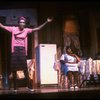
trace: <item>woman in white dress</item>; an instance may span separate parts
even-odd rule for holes
[[[61,69],[62,73],[68,76],[68,78],[70,86],[71,89],[78,88],[78,81],[79,73],[78,64],[80,60],[80,59],[75,53],[74,55],[70,47],[68,45],[66,48],[66,52],[64,55],[63,53],[60,59],[61,65]]]

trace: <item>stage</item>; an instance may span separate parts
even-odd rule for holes
[[[79,99],[84,98],[82,99],[86,98],[84,99],[89,98],[93,98],[91,99],[95,98],[93,99],[98,98],[99,100],[100,96],[100,87],[93,87],[95,86],[91,87],[87,87],[76,89],[70,90],[70,89],[55,87],[46,87],[48,86],[45,87],[37,88],[33,91],[29,91],[26,87],[18,88],[17,92],[14,92],[12,88],[11,90],[5,89],[1,89],[0,92],[0,97],[10,99],[10,98],[23,99],[21,98],[30,99],[34,98],[39,99],[57,99],[62,98],[66,99],[64,98],[68,99],[66,98],[71,99],[75,99],[75,98]]]

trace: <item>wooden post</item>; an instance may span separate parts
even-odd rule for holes
[[[37,73],[36,62],[36,49],[38,45],[38,32],[35,32],[34,35],[33,48],[32,52],[33,51],[34,64],[35,62],[34,67],[33,80],[33,87],[37,87],[37,76],[36,71]]]

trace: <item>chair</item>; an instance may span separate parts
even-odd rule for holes
[[[81,82],[80,87],[86,87],[87,86],[93,85],[96,86],[99,83],[99,78],[98,75],[96,71],[97,71],[97,62],[96,61],[92,61],[92,63],[91,62],[89,62],[89,60],[86,61],[86,60],[83,60],[81,61],[80,66],[82,67],[80,68],[81,74],[82,74],[83,78],[81,79],[83,81]],[[91,59],[90,59],[91,60]]]
[[[14,84],[13,85],[14,80],[15,80],[15,86],[16,88],[22,86],[22,87],[27,85],[26,80],[25,82],[26,79],[24,73],[24,68],[23,70],[21,69],[17,69],[13,72],[11,72],[11,74],[9,76],[9,89],[11,89]],[[15,79],[13,80],[14,75],[13,77],[13,75],[15,74],[15,78],[17,79]]]
[[[57,75],[58,83],[58,87],[63,88],[63,87],[67,87],[66,82],[67,84],[67,76],[64,75],[61,70],[61,64],[59,60],[55,62],[54,65],[54,70],[57,71]]]
[[[60,64],[59,75],[60,73],[59,78],[60,76],[59,81],[59,86],[62,88],[68,88],[69,86],[68,77],[63,73],[61,69],[62,65],[60,61]]]
[[[34,73],[35,75],[35,66],[36,68],[35,63],[35,59],[28,59],[27,62],[28,67],[29,79],[31,85],[32,83],[32,87],[33,87],[35,79],[34,80],[35,76]],[[19,69],[19,68],[15,70],[16,74],[16,86],[20,87],[18,86],[22,85],[21,86],[23,85],[24,86],[25,85],[26,87],[26,84],[25,80],[26,80],[24,72],[26,69],[21,69],[23,68]],[[12,83],[13,79],[13,75],[12,72],[9,76],[9,90],[11,88],[13,84]],[[24,83],[25,83],[25,84],[24,84]]]
[[[60,70],[60,86],[62,87],[69,88],[70,87],[70,83],[68,79],[68,76],[63,73],[61,69]],[[80,86],[80,76],[81,76],[79,72],[78,79],[78,86]],[[61,63],[62,68],[63,66],[63,64]],[[66,69],[65,68],[65,70],[66,70]],[[74,78],[73,77],[73,79],[74,79]]]
[[[61,72],[60,75],[60,87],[63,88],[68,88],[69,86],[68,81],[68,77]]]

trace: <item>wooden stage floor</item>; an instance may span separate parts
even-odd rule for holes
[[[99,99],[100,97],[100,87],[88,87],[76,89],[72,90],[64,88],[53,87],[49,87],[45,86],[47,87],[36,88],[34,92],[33,90],[33,92],[28,90],[26,87],[20,88],[18,88],[17,92],[14,92],[12,88],[11,90],[5,89],[1,89],[0,92],[0,97],[9,99],[12,98],[21,99],[19,98],[23,99],[21,98],[30,99],[34,98],[39,99],[56,99],[61,98],[65,99],[66,98],[71,99],[75,99],[75,98],[79,99],[83,98],[82,99],[86,98],[84,99],[90,98]]]

